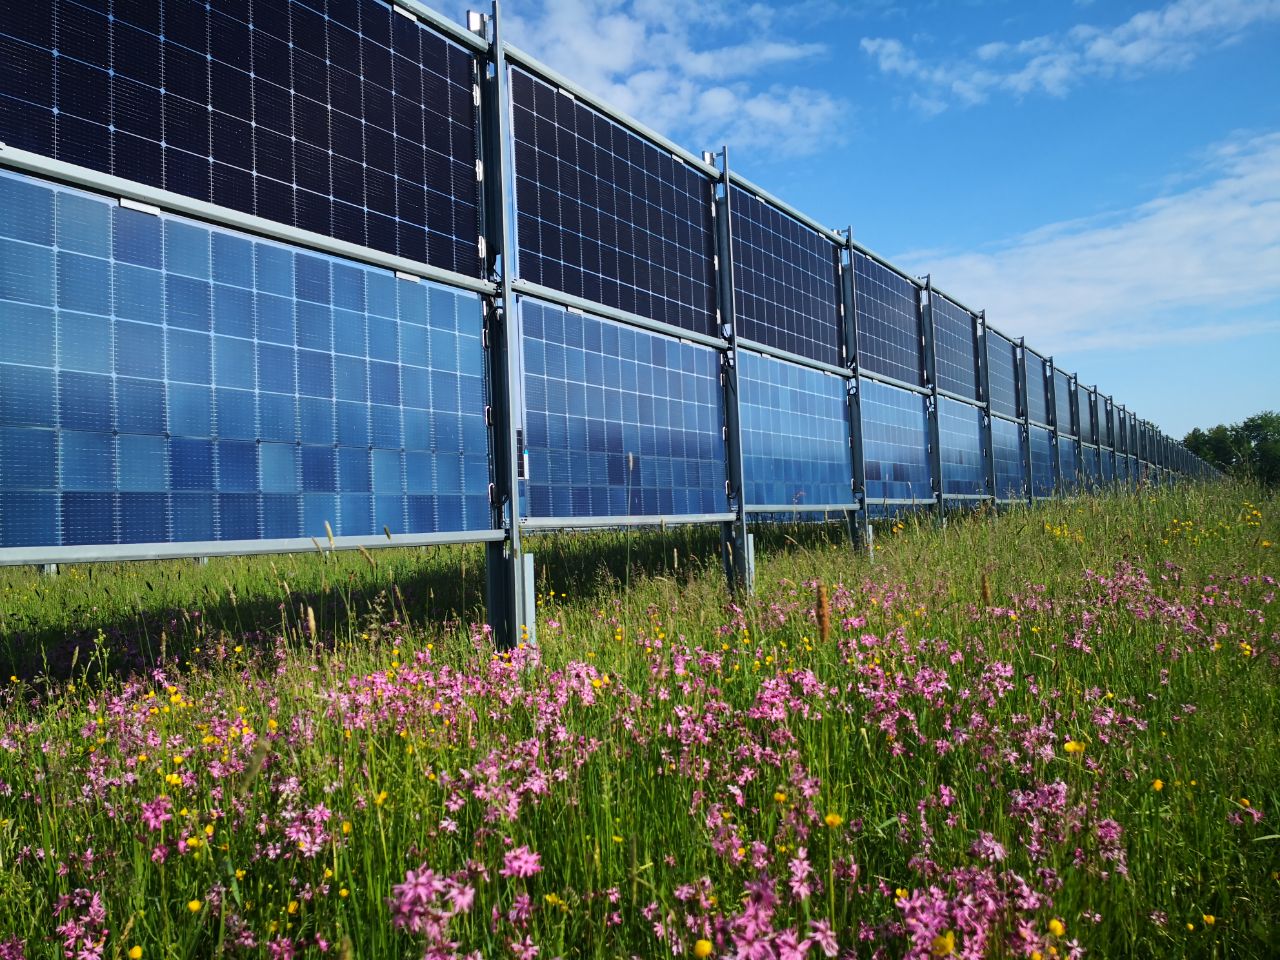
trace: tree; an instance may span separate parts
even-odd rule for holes
[[[1207,462],[1221,470],[1243,478],[1253,479],[1269,485],[1280,485],[1280,412],[1264,411],[1235,424],[1215,426],[1207,430],[1195,427],[1184,439],[1184,446]]]

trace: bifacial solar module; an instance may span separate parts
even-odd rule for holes
[[[1026,399],[1028,416],[1030,420],[1046,425],[1050,424],[1047,396],[1047,367],[1045,361],[1036,354],[1028,352],[1026,358],[1027,395]]]
[[[996,497],[1001,500],[1024,499],[1026,495],[1024,474],[1022,429],[1020,424],[992,417],[991,428],[996,480]]]
[[[992,411],[1012,417],[1019,416],[1018,388],[1020,359],[1017,346],[999,333],[989,330],[985,334],[988,354],[988,377],[990,389],[990,403]]]
[[[1111,485],[1115,479],[1115,467],[1112,452],[1103,450],[1101,453],[1101,478],[1104,484]]]
[[[338,535],[371,536],[484,529],[490,526],[484,366],[478,296],[398,279],[390,272],[174,217],[130,210],[91,194],[0,171],[0,547],[324,537],[326,520]]]
[[[725,456],[719,358],[714,350],[524,298],[520,302],[524,364],[526,443],[529,455],[529,517],[623,517],[713,513],[725,511]]]
[[[866,479],[866,497],[869,505],[878,500],[906,500],[929,501],[933,499],[930,464],[927,454],[928,440],[925,398],[918,394],[875,381],[863,380],[861,384],[861,408]]]
[[[1080,488],[1080,469],[1077,451],[1077,441],[1062,437],[1058,440],[1058,446],[1061,471],[1061,483],[1063,491],[1073,491]]]
[[[1095,446],[1082,446],[1082,470],[1089,485],[1096,485],[1101,479],[1100,449]]]
[[[849,437],[845,380],[813,369],[746,351],[740,351],[738,372],[740,421],[743,450],[746,505],[772,506],[834,505],[853,503],[851,481],[853,472]]]
[[[825,237],[747,191],[731,185],[735,311],[738,336],[831,365],[840,365],[843,336],[839,308],[838,249]]]
[[[976,321],[972,314],[943,297],[935,294],[933,301],[934,347],[938,388],[972,399],[978,399]]]
[[[1081,440],[1087,443],[1091,443],[1095,441],[1093,426],[1091,395],[1092,391],[1078,384],[1076,395],[1076,422]]]
[[[1032,425],[1029,429],[1029,437],[1033,495],[1039,498],[1052,496],[1054,490],[1054,476],[1052,435],[1050,430]]]
[[[585,299],[704,334],[715,333],[713,193],[707,176],[578,100],[520,68],[511,67],[518,264],[517,271],[521,278]]]
[[[0,69],[0,140],[12,146],[299,228],[477,277],[480,273],[474,56],[427,27],[395,13],[380,0],[348,0],[330,4],[283,0],[228,3],[43,0],[0,4],[0,61],[17,69]]]
[[[986,493],[986,475],[983,457],[982,432],[983,413],[979,408],[945,398],[939,398],[938,421],[941,449],[942,487],[944,495],[978,495]]]
[[[918,286],[864,255],[855,252],[853,258],[859,363],[863,370],[881,374],[911,385],[922,386],[924,382]]]
[[[1076,424],[1074,419],[1075,405],[1072,395],[1070,376],[1060,370],[1054,370],[1055,399],[1056,403],[1056,426],[1060,434],[1077,436]]]

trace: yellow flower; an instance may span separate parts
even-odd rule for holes
[[[349,835],[352,831],[352,825],[350,821],[343,821],[341,828],[343,835]]]
[[[379,791],[374,798],[374,804],[379,807],[383,805],[388,797],[388,793],[385,791]]]
[[[339,891],[339,896],[344,899],[349,896],[349,892],[347,888],[341,888]]]
[[[782,803],[786,801],[787,796],[784,792],[780,791],[776,791],[773,796],[774,801],[778,803]]]
[[[242,869],[235,869],[235,876],[236,880],[241,880],[245,878],[246,872]]]
[[[931,954],[935,957],[944,957],[952,955],[955,950],[955,937],[954,932],[948,931],[947,933],[937,936],[932,940],[931,947]]]
[[[135,945],[129,949],[128,954],[129,960],[141,960],[143,953],[141,946]]]
[[[713,945],[709,940],[703,939],[699,939],[695,944],[693,950],[694,956],[700,960],[704,960],[713,953]]]
[[[1205,914],[1201,916],[1206,926],[1213,926],[1216,921],[1215,915]]]
[[[190,912],[197,913],[202,909],[202,902],[197,899],[193,899],[188,902],[187,907]]]
[[[1161,791],[1164,786],[1164,782],[1158,778],[1153,781],[1152,785],[1152,789],[1157,792]]]
[[[1195,928],[1193,923],[1187,921],[1186,926],[1187,931],[1194,931]]]
[[[907,899],[909,895],[909,891],[904,888],[896,888],[895,893],[896,899],[903,900]]]
[[[839,814],[835,812],[829,812],[824,818],[824,823],[830,828],[834,829],[840,827],[843,823],[843,817]]]
[[[299,905],[298,901],[292,899],[288,904],[287,908],[287,912],[292,915],[298,911]]]
[[[1050,933],[1056,937],[1061,937],[1065,935],[1066,930],[1065,926],[1061,920],[1054,918],[1049,922],[1048,927]]]
[[[1086,747],[1083,742],[1072,740],[1068,740],[1064,747],[1065,751],[1070,754],[1083,753]]]

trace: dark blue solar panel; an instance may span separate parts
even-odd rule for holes
[[[1095,446],[1081,444],[1081,470],[1089,485],[1095,485],[1101,480],[1100,450]]]
[[[332,4],[283,0],[238,4],[161,0],[152,2],[44,0],[0,5],[0,137],[9,145],[289,225],[477,277],[480,273],[474,55],[376,0],[347,0]]]
[[[873,381],[863,380],[861,384],[861,407],[866,478],[866,495],[868,503],[885,499],[930,501],[933,497],[929,459],[926,453],[928,442],[925,398],[918,394]]]
[[[478,296],[398,279],[390,272],[182,219],[136,212],[86,193],[0,172],[0,196],[18,195],[55,213],[38,231],[0,206],[0,546],[323,537],[326,520],[336,534],[362,536],[481,529],[489,526],[484,364]]]
[[[972,314],[943,297],[935,295],[933,301],[934,342],[937,384],[939,388],[973,399],[978,399],[976,321]]]
[[[992,440],[996,479],[996,499],[1022,499],[1026,497],[1023,455],[1023,441],[1021,424],[993,417],[991,423]]]
[[[1113,454],[1109,451],[1103,450],[1100,455],[1101,457],[1101,479],[1105,484],[1110,485],[1115,481],[1115,464],[1113,460]]]
[[[1075,406],[1076,422],[1081,440],[1085,442],[1093,442],[1095,438],[1093,429],[1092,406],[1091,399],[1092,391],[1081,385],[1077,385]]]
[[[939,398],[938,420],[941,449],[942,489],[944,494],[974,495],[987,493],[986,472],[983,457],[982,430],[983,413],[979,408],[945,398]]]
[[[1026,351],[1027,413],[1030,420],[1046,425],[1050,424],[1047,395],[1047,364],[1037,353]]]
[[[988,374],[991,410],[1012,417],[1020,416],[1018,383],[1020,362],[1018,346],[997,332],[989,330],[985,333],[988,356]]]
[[[745,190],[731,186],[736,323],[738,336],[835,366],[841,362],[842,327],[839,311],[838,250],[831,242],[807,226]]]
[[[1104,405],[1103,431],[1100,441],[1104,446],[1114,449],[1117,441],[1116,430],[1116,412],[1110,400],[1105,400]]]
[[[1076,436],[1077,432],[1074,416],[1075,406],[1072,394],[1071,376],[1060,370],[1054,370],[1054,381],[1056,408],[1056,426],[1060,434]]]
[[[1063,491],[1072,491],[1080,488],[1080,469],[1078,459],[1076,441],[1065,437],[1059,437],[1058,446],[1061,469],[1062,487]]]
[[[852,468],[845,381],[838,377],[777,359],[744,351],[739,353],[739,410],[744,459],[745,501],[748,505],[831,505],[852,503]]]
[[[853,257],[859,362],[862,369],[891,377],[899,381],[919,386],[924,384],[918,286],[866,256],[855,253]]]
[[[1032,475],[1033,496],[1040,497],[1050,497],[1054,490],[1053,445],[1051,430],[1031,425],[1029,429],[1029,447]]]
[[[523,278],[598,303],[702,333],[713,333],[715,306],[713,257],[712,184],[703,174],[595,110],[520,68],[511,69],[519,275]]]
[[[722,402],[719,379],[719,357],[714,350],[523,298],[520,303],[525,371],[526,445],[529,454],[528,515],[537,517],[650,516],[724,512],[726,508]]]

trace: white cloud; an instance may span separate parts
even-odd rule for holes
[[[962,105],[978,104],[999,93],[1021,96],[1039,92],[1060,98],[1090,78],[1133,77],[1152,70],[1183,68],[1208,49],[1236,42],[1257,25],[1280,19],[1280,0],[1173,0],[1161,8],[1140,12],[1118,26],[1103,28],[1082,23],[1061,34],[1034,37],[1015,43],[998,41],[980,44],[969,59],[930,64],[895,38],[863,38],[861,45],[883,73],[897,75],[918,83],[925,90],[914,102],[927,106],[926,113],[937,113],[936,106],[946,98]]]
[[[1106,216],[1049,225],[981,252],[950,254],[920,250],[897,259],[917,272],[931,271],[939,286],[975,307],[986,307],[990,321],[1000,329],[1025,333],[1029,343],[1049,353],[1110,347],[1127,348],[1155,342],[1193,343],[1237,338],[1280,329],[1280,133],[1241,138],[1216,148],[1202,167],[1197,185]]]

